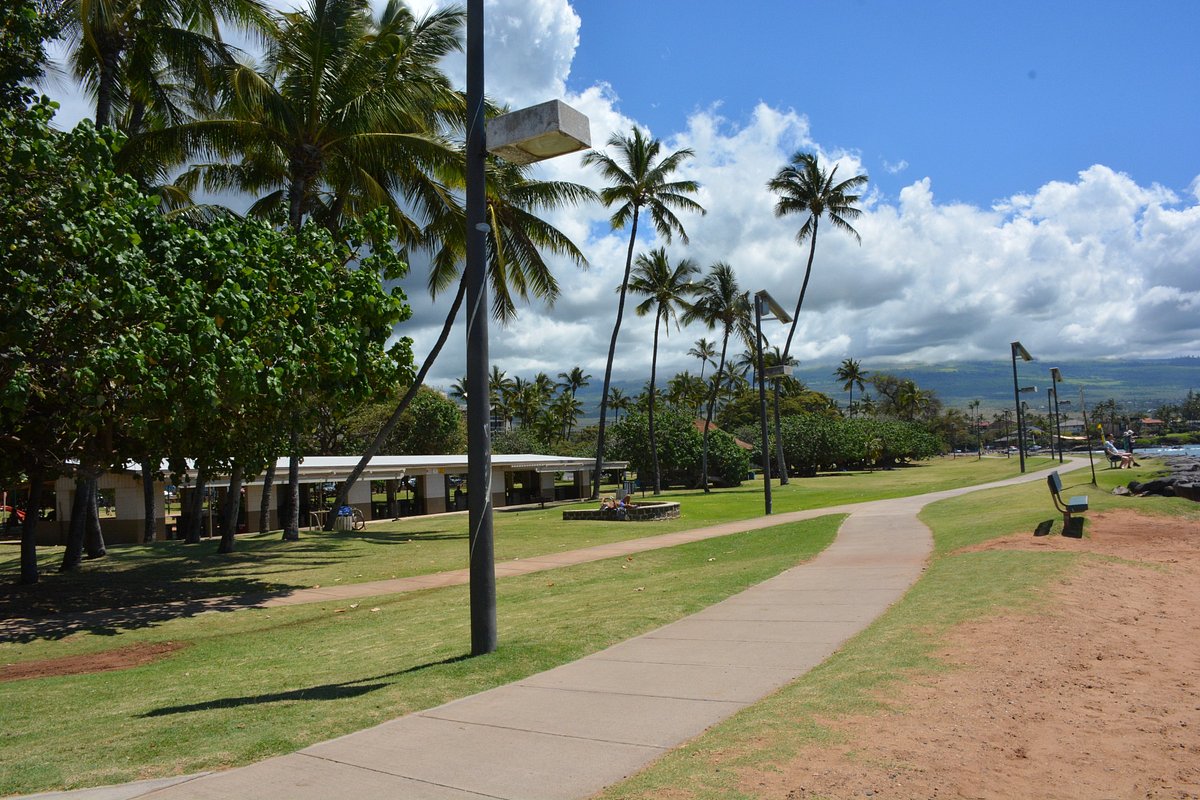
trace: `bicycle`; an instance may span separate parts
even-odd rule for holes
[[[360,531],[365,529],[366,522],[364,514],[359,508],[355,507],[352,513],[352,525],[354,530]]]

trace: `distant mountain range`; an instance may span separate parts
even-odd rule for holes
[[[1200,391],[1200,356],[1152,360],[1017,361],[1018,381],[1021,387],[1037,386],[1037,395],[1025,397],[1032,404],[1046,405],[1045,391],[1050,385],[1049,368],[1058,367],[1064,377],[1059,389],[1060,400],[1070,400],[1077,406],[1081,387],[1089,406],[1112,397],[1121,406],[1132,411],[1147,412],[1165,403],[1178,403],[1193,389]],[[866,359],[860,365],[867,373],[884,372],[914,380],[922,389],[933,390],[946,407],[965,409],[971,401],[978,399],[984,412],[1013,406],[1013,377],[1011,361],[973,361],[939,364],[873,365]],[[848,396],[834,376],[837,364],[799,367],[794,375],[810,388],[827,394],[844,406]],[[602,375],[579,391],[578,396],[584,403],[588,423],[597,421]],[[644,382],[613,382],[631,397],[641,392]],[[662,376],[663,385],[671,376]]]

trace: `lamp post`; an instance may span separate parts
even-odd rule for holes
[[[791,322],[791,317],[769,294],[766,290],[761,290],[755,293],[756,353],[759,386],[761,442],[762,463],[764,483],[764,514],[769,516],[772,512],[770,464],[767,418],[767,410],[765,386],[766,376],[764,366],[762,326],[764,304],[766,304],[775,318],[785,324]]]
[[[1052,379],[1052,385],[1050,391],[1053,392],[1054,404],[1054,415],[1055,427],[1058,444],[1058,455],[1060,464],[1064,463],[1061,429],[1060,410],[1060,403],[1058,393],[1056,388],[1058,383],[1062,382],[1062,376],[1060,368],[1050,368],[1050,375]]]
[[[1025,361],[1033,361],[1032,357],[1019,341],[1012,341],[1011,348],[1014,394],[1017,418],[1018,440],[1018,447],[1021,473],[1025,472],[1024,424],[1020,396],[1022,389],[1018,386],[1017,369],[1016,363],[1018,356]]]
[[[486,282],[486,251],[489,226],[486,220],[486,153],[489,149],[509,160],[525,164],[590,147],[587,117],[556,100],[486,121],[484,65],[484,0],[467,0],[466,47],[466,212],[467,396],[470,611],[472,656],[493,652],[497,645],[490,432],[488,329],[489,305]]]

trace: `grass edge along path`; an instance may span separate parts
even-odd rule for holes
[[[466,514],[446,514],[371,523],[363,533],[303,534],[301,542],[281,542],[277,533],[241,535],[235,553],[224,557],[215,553],[215,540],[189,546],[176,541],[112,546],[107,557],[84,564],[80,571],[64,575],[53,571],[61,556],[57,547],[40,547],[39,561],[45,569],[41,583],[33,587],[15,586],[19,562],[15,547],[0,547],[0,617],[25,617],[80,612],[99,607],[126,609],[135,606],[218,598],[274,596],[301,588],[326,587],[417,576],[467,567]],[[497,563],[543,555],[587,544],[600,544],[754,518],[762,515],[762,482],[747,482],[740,487],[704,493],[697,491],[666,492],[660,499],[682,501],[683,517],[654,523],[648,532],[643,525],[561,521],[562,508],[498,510],[494,519]],[[963,459],[938,458],[892,470],[824,474],[772,487],[775,514],[906,496],[985,483],[1017,474],[1017,459]],[[1052,462],[1048,458],[1031,459],[1030,471]]]
[[[1053,521],[1051,535],[1061,535],[1062,521],[1051,505],[1044,479],[935,501],[918,515],[933,530],[935,547],[928,570],[903,599],[830,658],[798,680],[664,756],[642,772],[597,794],[596,800],[645,800],[666,795],[684,800],[753,800],[757,797],[746,775],[773,771],[796,758],[804,747],[840,742],[833,724],[841,716],[898,711],[889,701],[903,683],[949,668],[935,655],[944,634],[960,623],[1008,610],[1035,614],[1049,587],[1081,558],[1100,558],[1084,554],[1012,550],[962,551],[972,545],[1007,535],[1032,532],[1040,522]],[[1063,474],[1069,491],[1089,494],[1091,513],[1127,505],[1129,499],[1111,496],[1111,489],[1131,479],[1145,480],[1159,469],[1151,462],[1138,472],[1097,472],[1099,486],[1092,486],[1086,469]],[[1152,506],[1152,514],[1193,516],[1198,512],[1187,500]]]
[[[0,795],[101,785],[229,767],[261,760],[541,672],[698,611],[815,556],[833,541],[842,517],[830,515],[687,544],[509,579],[498,583],[502,636],[500,650],[483,658],[467,658],[466,586],[367,599],[356,605],[327,603],[179,619],[157,627],[117,632],[107,639],[110,645],[154,641],[189,642],[168,658],[130,670],[2,683],[0,711]]]

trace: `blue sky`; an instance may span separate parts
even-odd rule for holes
[[[776,219],[766,183],[797,149],[812,152],[841,175],[869,174],[857,227],[863,242],[824,227],[792,354],[808,365],[833,365],[850,356],[871,370],[898,363],[1006,358],[1014,338],[1044,358],[1120,358],[1200,355],[1200,49],[1200,4],[1191,0],[1156,2],[807,2],[775,0],[486,0],[488,94],[516,108],[559,97],[590,116],[594,147],[637,125],[663,141],[664,153],[686,147],[696,152],[679,176],[698,180],[707,215],[682,217],[692,243],[659,241],[643,224],[635,252],[665,245],[671,258],[732,264],[744,290],[766,289],[789,308],[796,302],[806,254],[793,240],[802,219]],[[587,271],[556,263],[562,294],[553,308],[533,303],[506,329],[492,326],[491,361],[511,376],[556,375],[578,365],[602,380],[629,232],[609,229],[609,209],[594,205],[554,212],[550,219],[579,245],[591,263]],[[418,358],[428,350],[444,320],[445,300],[425,293],[425,266],[417,255],[405,284],[415,313],[397,334],[411,336]],[[621,329],[615,379],[640,382],[647,378],[653,321],[628,311]],[[700,367],[686,352],[707,329],[669,330],[660,349],[660,376]],[[600,176],[571,155],[539,165],[538,175],[601,187]],[[431,374],[431,382],[446,387],[466,369],[461,325]],[[87,113],[87,105],[59,89],[65,125]],[[447,72],[461,81],[462,57],[447,61]],[[441,0],[410,0],[418,12]]]
[[[660,134],[683,126],[689,114],[719,104],[720,112],[735,121],[744,120],[757,102],[799,111],[811,119],[812,135],[826,147],[858,152],[875,185],[892,197],[914,177],[931,176],[939,198],[984,204],[1058,180],[1072,180],[1079,171],[1097,163],[1184,192],[1200,170],[1200,2],[931,2],[750,0],[742,4],[672,0],[579,0],[573,4],[583,23],[568,86],[577,92],[597,82],[609,82],[619,96],[619,107]]]

